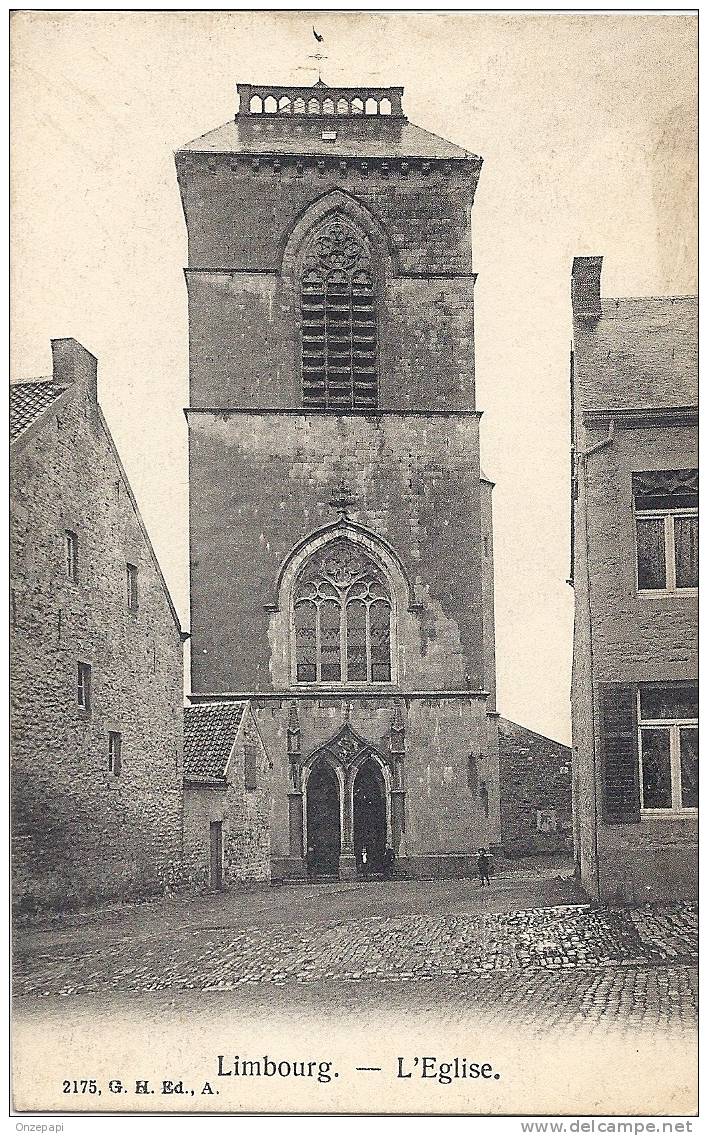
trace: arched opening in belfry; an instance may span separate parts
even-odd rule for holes
[[[312,876],[330,876],[338,874],[341,845],[340,806],[340,793],[337,775],[328,761],[321,759],[315,762],[307,780],[306,794],[307,842],[307,864]]]
[[[383,872],[387,835],[386,787],[379,764],[373,758],[369,758],[362,763],[356,775],[353,790],[353,827],[354,849],[358,873],[362,875],[377,874]]]
[[[303,400],[305,406],[333,409],[376,409],[378,402],[377,367],[377,316],[375,264],[366,235],[341,212],[328,217],[315,228],[306,245],[303,260],[301,284],[301,329]]]

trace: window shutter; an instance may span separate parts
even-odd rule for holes
[[[639,771],[636,706],[636,686],[630,684],[608,683],[599,685],[601,760],[603,798],[603,818],[608,823],[638,823],[640,815]]]

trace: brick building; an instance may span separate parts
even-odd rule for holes
[[[571,372],[573,476],[573,586],[576,593],[572,701],[573,716],[575,845],[583,884],[590,894],[608,900],[642,901],[695,895],[697,883],[697,302],[695,298],[601,299],[601,257],[574,260],[572,277],[573,345]]]
[[[236,119],[180,149],[175,160],[188,231],[190,538],[193,702],[249,701],[272,762],[271,856],[273,876],[302,875],[307,848],[317,871],[347,876],[359,870],[364,846],[375,869],[388,843],[396,849],[400,870],[413,876],[469,873],[473,849],[500,841],[497,719],[495,714],[491,486],[479,472],[479,418],[475,402],[472,252],[469,221],[482,159],[409,123],[402,110],[402,88],[333,88],[319,82],[313,88],[240,85]]]
[[[13,898],[18,905],[55,905],[159,890],[180,877],[182,788],[182,639],[179,622],[97,398],[97,360],[73,339],[52,340],[53,377],[11,386],[11,779],[13,818]]]
[[[510,857],[564,853],[571,854],[573,846],[572,805],[572,753],[570,748],[507,719],[499,718],[499,742],[501,841],[504,854]]]
[[[270,763],[249,704],[245,702],[228,701],[207,703],[184,708],[184,843],[185,873],[191,882],[217,889],[228,883],[270,880]]]

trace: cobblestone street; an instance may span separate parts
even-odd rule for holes
[[[695,1010],[691,977],[697,949],[696,909],[688,904],[666,910],[591,909],[586,903],[558,902],[559,893],[572,894],[572,882],[553,875],[548,878],[497,878],[494,891],[484,892],[472,881],[314,886],[231,894],[214,898],[190,899],[178,924],[180,899],[141,907],[106,927],[98,916],[83,926],[49,930],[21,929],[15,942],[15,996],[51,996],[120,991],[229,990],[251,984],[315,984],[331,980],[404,984],[443,978],[472,979],[476,997],[495,986],[479,979],[497,973],[504,974],[504,1004],[520,1015],[538,1005],[540,987],[553,991],[553,974],[560,994],[552,1018],[586,1016],[683,1027],[693,1021]],[[523,899],[540,901],[552,896],[556,903],[523,907]],[[569,986],[578,994],[569,999],[564,989]]]
[[[31,1022],[43,1022],[46,1036],[64,1037],[69,1027],[76,1036],[81,1015],[95,1015],[108,1033],[110,1015],[149,1017],[141,1029],[157,1035],[179,1022],[190,1037],[200,1023],[237,1022],[250,1033],[266,1020],[282,1031],[294,1027],[312,1037],[327,1023],[373,1038],[399,1026],[458,1036],[508,1037],[509,1031],[559,1049],[573,1042],[603,1047],[609,1036],[630,1043],[633,1060],[639,1060],[638,1038],[651,1051],[668,1043],[692,1048],[696,1022],[697,911],[690,903],[663,910],[594,909],[580,900],[572,881],[555,871],[495,878],[493,888],[483,892],[474,880],[306,886],[163,901],[133,909],[88,917],[80,925],[20,928],[15,941],[15,1003],[20,1032]]]

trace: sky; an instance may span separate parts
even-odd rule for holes
[[[312,25],[324,36],[322,78],[331,85],[404,85],[404,110],[412,122],[484,157],[473,215],[478,408],[482,410],[482,462],[494,490],[498,705],[503,715],[562,742],[569,742],[573,599],[569,584],[569,441],[570,266],[574,255],[604,255],[604,296],[682,295],[696,292],[696,18],[688,15],[579,15],[287,12],[22,12],[12,15],[12,171],[11,364],[13,380],[51,374],[50,338],[74,336],[99,359],[99,397],[184,627],[189,629],[186,425],[182,409],[188,405],[186,234],[174,167],[174,151],[234,116],[237,82],[307,83],[316,79]]]

